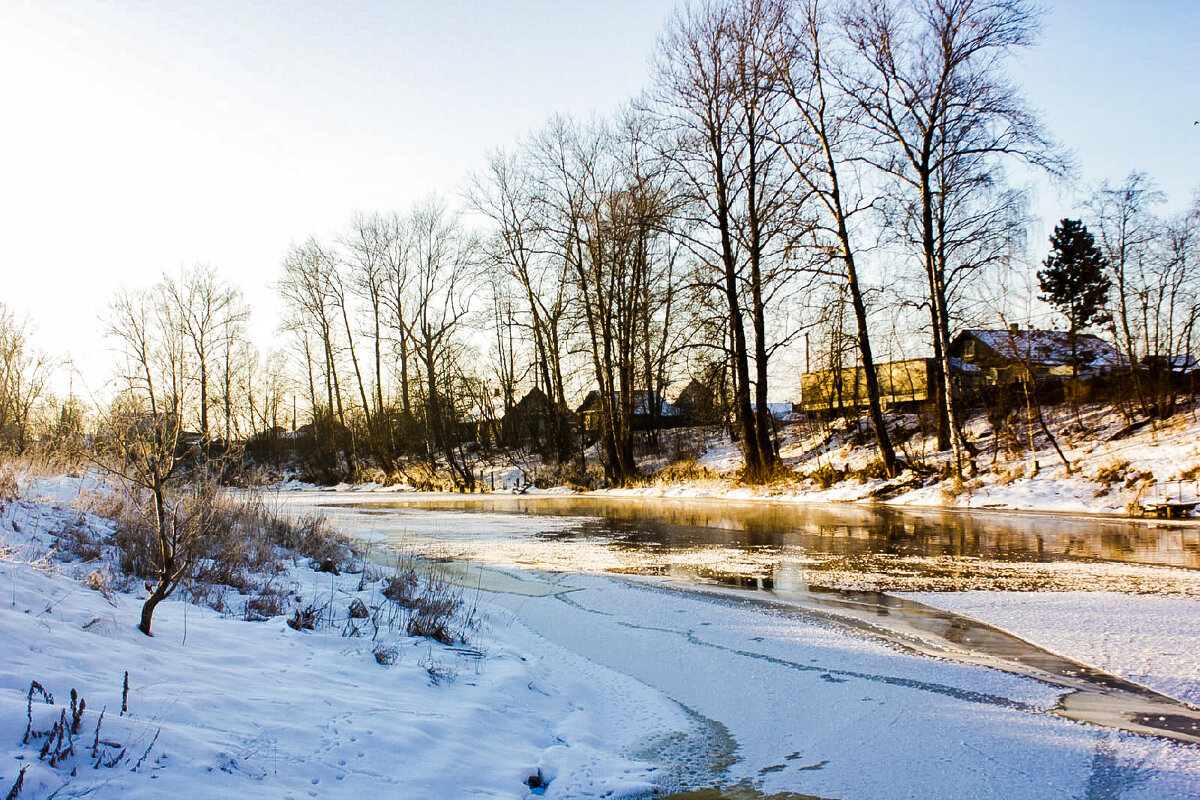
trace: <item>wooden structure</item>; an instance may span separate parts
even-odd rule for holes
[[[1200,505],[1200,494],[1196,490],[1196,484],[1190,481],[1176,480],[1150,486],[1153,495],[1148,499],[1143,499],[1141,492],[1130,506],[1131,513],[1136,516],[1151,517],[1162,519],[1181,519],[1186,517]],[[1193,489],[1185,495],[1184,488],[1185,484],[1192,484]]]
[[[1120,354],[1113,346],[1091,334],[1077,334],[1073,337],[1065,331],[1022,329],[1014,325],[1002,330],[967,329],[959,333],[950,344],[949,353],[952,359],[979,370],[983,385],[1001,386],[1024,381],[1031,372],[1036,379],[1065,380],[1076,374],[1082,379],[1115,369],[1124,363]]]
[[[859,366],[837,370],[828,370],[801,374],[801,407],[803,411],[813,413],[840,413],[858,411],[867,407],[868,401],[865,370]],[[936,392],[935,377],[936,373],[934,360],[930,357],[877,363],[875,367],[884,408],[909,408],[928,402]]]

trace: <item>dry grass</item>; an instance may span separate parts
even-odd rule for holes
[[[381,594],[388,600],[408,613],[404,625],[407,635],[429,638],[446,645],[465,643],[469,634],[479,625],[475,606],[467,604],[463,588],[454,582],[447,568],[437,564],[422,562],[411,556],[401,560],[394,574],[384,579]]]
[[[715,472],[699,464],[695,457],[685,457],[679,460],[667,464],[652,477],[656,483],[669,483],[711,480],[718,478]]]
[[[308,515],[293,519],[277,511],[261,493],[210,493],[186,490],[175,494],[177,516],[203,520],[201,531],[187,540],[184,558],[193,566],[181,589],[191,601],[253,620],[266,619],[286,611],[286,597],[273,587],[273,580],[284,571],[287,563],[307,559],[314,569],[338,573],[355,569],[362,559],[349,539],[335,531],[323,517]],[[120,574],[109,582],[119,587],[123,580],[155,580],[159,567],[157,524],[149,497],[138,493],[99,492],[80,501],[92,514],[113,521],[112,533],[103,537],[82,513],[78,521],[57,533],[58,549],[82,561],[109,560]]]
[[[19,498],[19,486],[15,472],[10,465],[4,464],[0,466],[0,511],[9,503],[13,502]]]

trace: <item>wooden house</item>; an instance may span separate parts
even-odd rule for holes
[[[1021,329],[1014,325],[1002,330],[988,330],[970,329],[960,332],[950,344],[950,357],[979,370],[984,386],[1006,385],[1023,380],[1030,372],[1036,379],[1063,380],[1075,374],[1082,378],[1090,378],[1115,369],[1125,362],[1114,346],[1090,334],[1077,334],[1073,337],[1065,331]]]
[[[681,427],[689,424],[689,417],[682,408],[666,401],[660,392],[649,390],[635,390],[633,394],[633,406],[631,418],[631,428],[635,431],[658,430]],[[581,420],[584,429],[591,434],[597,433],[601,428],[602,405],[600,393],[594,389],[586,397],[576,411]]]
[[[827,370],[802,374],[801,379],[801,410],[811,413],[840,413],[856,411],[866,408],[868,404],[865,370],[860,366],[836,370]],[[919,358],[877,363],[876,372],[880,389],[882,405],[886,408],[910,408],[928,402],[936,392],[935,378],[936,374],[934,358]]]
[[[559,407],[540,389],[535,387],[528,392],[504,415],[501,426],[503,441],[507,446],[540,445],[549,442],[556,436],[560,426],[565,424],[567,433],[577,432],[580,422],[578,417],[568,409]]]

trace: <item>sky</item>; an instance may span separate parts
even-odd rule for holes
[[[648,83],[648,56],[675,0],[547,0],[303,3],[14,2],[0,2],[0,302],[34,322],[36,344],[55,355],[72,357],[85,384],[95,391],[112,370],[100,316],[118,285],[146,286],[187,266],[205,262],[244,291],[254,311],[252,332],[261,350],[273,346],[278,308],[272,285],[290,243],[338,232],[356,211],[404,209],[436,192],[454,197],[492,148],[508,146],[555,113],[607,114]],[[1047,4],[1042,42],[1013,61],[1012,70],[1056,137],[1073,150],[1081,169],[1073,187],[1039,186],[1034,210],[1047,221],[1031,232],[1035,251],[1088,184],[1141,169],[1153,176],[1180,208],[1200,181],[1200,74],[1194,52],[1200,37],[1200,4],[1186,0],[1061,0]]]

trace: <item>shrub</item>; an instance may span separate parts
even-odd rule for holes
[[[374,658],[379,665],[384,666],[389,666],[395,664],[399,659],[399,649],[393,646],[377,645],[373,651]]]
[[[734,482],[741,485],[754,484],[767,486],[792,484],[799,478],[803,477],[801,474],[781,461],[776,461],[770,473],[762,481],[751,481],[745,466],[737,470],[734,477]]]
[[[285,612],[279,592],[265,588],[284,568],[284,560],[297,557],[311,559],[315,567],[337,572],[353,570],[360,556],[349,539],[335,531],[323,517],[308,515],[293,520],[272,511],[259,495],[187,493],[176,495],[182,514],[202,518],[202,534],[191,539],[185,557],[192,566],[184,587],[191,599],[224,612],[227,590],[256,595],[248,600],[243,613],[248,620],[263,620]],[[143,495],[123,496],[113,494],[91,499],[92,512],[114,519],[116,526],[108,542],[114,547],[117,565],[123,573],[145,580],[155,579],[158,561],[157,531],[152,504]],[[104,542],[85,539],[86,526],[76,525],[62,533],[72,545],[72,551],[86,555],[89,544],[99,548]]]
[[[1124,485],[1127,489],[1133,488],[1140,483],[1152,484],[1156,481],[1154,475],[1148,471],[1135,471],[1128,472]]]
[[[1130,465],[1129,461],[1117,461],[1100,468],[1097,472],[1095,478],[1096,481],[1108,487],[1120,482],[1124,479],[1124,476]]]
[[[467,633],[476,626],[475,608],[465,606],[463,589],[452,581],[447,570],[436,565],[427,565],[425,569],[418,569],[415,558],[410,558],[397,567],[396,574],[385,579],[382,595],[386,598],[409,612],[405,625],[406,632],[411,636],[430,638],[443,644],[465,643]]]
[[[889,478],[886,466],[882,460],[877,458],[868,463],[868,464],[854,473],[855,477],[863,481],[877,479],[885,479]]]
[[[661,482],[684,482],[713,479],[716,474],[711,470],[700,465],[694,457],[688,457],[666,465],[654,475],[655,479]]]
[[[420,589],[420,576],[416,570],[415,560],[410,559],[398,566],[396,573],[386,578],[382,592],[385,598],[405,608],[413,608]]]
[[[359,556],[350,539],[333,529],[324,517],[316,515],[304,515],[294,520],[272,515],[267,524],[268,534],[274,544],[311,560],[325,571],[333,572],[352,571]]]
[[[98,592],[107,600],[111,601],[114,589],[112,575],[106,568],[102,568],[93,570],[84,577],[82,582],[88,588]]]
[[[55,533],[57,548],[60,553],[69,555],[83,562],[93,561],[101,558],[103,554],[103,542],[100,536],[89,526],[86,518],[81,515],[64,525],[62,529]]]
[[[246,601],[244,617],[247,621],[265,621],[283,614],[286,607],[286,601],[283,596],[273,591],[265,590]]]
[[[6,465],[0,467],[0,509],[2,509],[9,503],[14,502],[20,495],[19,486],[14,471]]]
[[[322,609],[318,609],[315,605],[311,603],[302,607],[298,607],[294,610],[293,615],[285,622],[288,626],[298,631],[309,630],[314,630],[317,619]]]
[[[845,468],[840,468],[830,464],[826,464],[818,467],[808,474],[808,479],[816,483],[823,489],[827,489],[834,485],[846,479],[849,473]]]
[[[603,478],[600,474],[589,471],[578,459],[554,464],[542,464],[535,468],[530,483],[537,488],[545,489],[560,486],[566,486],[578,490],[588,490],[598,488],[603,485]]]

